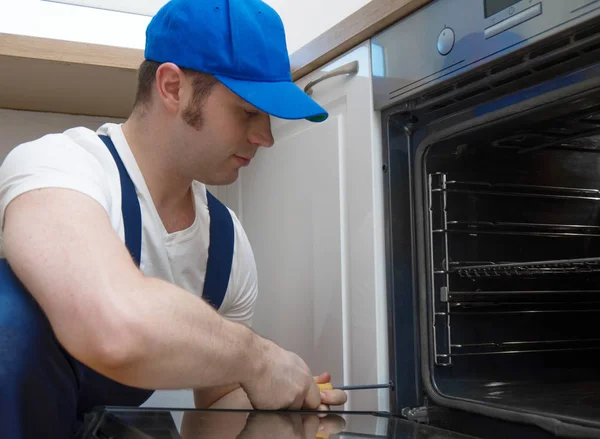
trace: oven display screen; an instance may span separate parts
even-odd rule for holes
[[[518,3],[521,0],[484,0],[485,18],[487,18],[505,9],[514,4]]]

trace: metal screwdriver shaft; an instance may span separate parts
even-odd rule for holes
[[[389,388],[391,384],[380,384],[376,385],[367,385],[345,386],[336,386],[332,387],[335,389],[344,390],[355,390],[372,389],[385,388]]]
[[[343,390],[363,390],[368,389],[393,388],[393,383],[391,382],[387,384],[364,385],[344,386],[334,386],[330,383],[318,384],[320,390],[330,390],[334,389]]]

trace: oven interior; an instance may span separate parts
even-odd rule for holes
[[[424,153],[420,169],[423,203],[422,212],[426,233],[425,246],[427,278],[430,375],[435,391],[443,397],[569,420],[589,425],[600,424],[600,369],[597,357],[600,352],[600,92],[591,93],[545,107],[521,117],[517,115],[503,122],[429,145]]]

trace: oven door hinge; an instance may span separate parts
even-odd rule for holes
[[[409,407],[403,408],[401,412],[402,416],[409,420],[414,421],[421,423],[429,423],[429,408],[425,406],[420,407],[416,407],[412,408]]]

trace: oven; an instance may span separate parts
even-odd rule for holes
[[[486,438],[525,437],[600,437],[600,298],[600,0],[437,0],[372,39],[372,68],[375,106],[382,116],[385,187],[391,373],[395,387],[390,397],[393,414]]]

